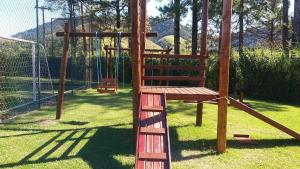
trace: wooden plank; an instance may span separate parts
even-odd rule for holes
[[[170,142],[169,129],[168,122],[166,118],[164,122],[165,123],[164,125],[166,126],[163,126],[167,129],[166,138],[164,141],[166,142],[166,143],[162,145],[166,145],[167,146],[163,149],[166,149],[167,153],[168,163],[166,164],[166,168],[171,169],[172,169],[171,160],[171,151]],[[167,101],[166,96],[165,94],[164,96],[164,106],[167,107],[167,106],[166,103],[167,105],[166,99]]]
[[[142,76],[142,80],[157,80],[172,81],[199,81],[202,79],[199,77],[183,76]]]
[[[267,117],[253,109],[244,104],[241,103],[234,99],[230,97],[229,100],[230,100],[230,104],[235,107],[246,112],[247,113],[263,121],[276,128],[293,137],[297,139],[298,140],[300,140],[300,134],[294,131],[279,123]]]
[[[197,55],[190,55],[174,54],[144,54],[143,57],[148,58],[170,58],[185,59],[199,59],[201,58]]]
[[[96,32],[71,32],[68,34],[72,37],[96,37]],[[100,30],[97,34],[97,36],[102,37],[115,37],[117,36],[117,32],[100,32]],[[157,37],[157,32],[150,32],[145,35],[148,37]],[[127,32],[122,32],[121,35],[121,37],[131,37],[132,34]],[[62,37],[64,36],[64,32],[56,32],[56,36],[58,37]]]
[[[140,133],[147,134],[165,134],[166,133],[164,128],[153,128],[145,127],[141,127],[140,129]]]
[[[136,163],[135,168],[138,168],[139,165],[141,169],[145,165],[145,161],[141,160],[138,159],[139,153],[139,151],[146,151],[146,135],[142,133],[141,133],[138,131],[138,143],[136,151]],[[141,96],[141,105],[146,105],[147,103],[147,95],[143,94]],[[141,111],[139,114],[140,117],[139,120],[142,121],[146,119],[147,119],[147,113]],[[140,125],[143,127],[145,127],[145,125],[143,124]],[[139,126],[138,130],[141,128]]]
[[[142,65],[142,68],[145,69],[151,69],[166,70],[175,70],[190,71],[199,71],[199,67],[197,66],[182,66],[170,65],[166,65],[161,64],[157,65]]]
[[[167,156],[166,153],[152,153],[144,152],[140,152],[139,155],[139,159],[148,160],[167,160]]]
[[[223,153],[226,151],[227,143],[227,136],[226,138],[227,130],[227,108],[228,106],[226,97],[228,97],[229,79],[229,69],[231,46],[231,42],[232,10],[232,0],[223,0],[223,8],[222,25],[222,29],[220,57],[219,83],[219,97],[220,97],[218,105],[218,112],[217,135],[217,152],[219,153]]]
[[[161,136],[156,134],[154,135],[153,136],[153,152],[156,153],[164,153],[164,149],[161,148],[161,145],[164,143],[161,143],[160,137]],[[155,94],[153,98],[153,106],[156,107],[162,107],[161,100],[162,94]],[[161,126],[162,121],[166,120],[164,116],[161,116],[161,121],[156,122],[153,126],[156,129],[162,129]],[[158,161],[154,161],[153,166],[154,169],[159,169],[159,167],[161,164],[162,163]],[[163,113],[155,112],[154,111],[154,116],[156,116]]]
[[[251,136],[248,134],[235,134],[232,136],[237,137],[245,137],[249,138]]]
[[[62,55],[60,70],[60,78],[58,92],[58,97],[56,114],[56,118],[57,120],[61,119],[61,117],[63,109],[64,99],[65,82],[66,76],[67,66],[68,58],[67,60],[69,45],[69,36],[70,28],[70,24],[69,22],[64,24],[64,31],[66,32],[63,32],[64,36],[63,57]]]
[[[148,153],[152,153],[153,151],[153,135],[146,135],[147,141],[146,148],[146,152]],[[151,121],[149,121],[148,125],[146,126],[151,127],[153,128],[154,120],[154,118],[151,118],[154,116],[153,112],[147,112],[148,116],[147,115],[148,119],[151,119]],[[147,101],[147,106],[153,106],[153,95],[151,94],[146,95],[148,96]],[[147,160],[146,163],[146,168],[148,169],[149,167],[150,169],[153,164],[153,162]],[[139,157],[140,159],[140,156]]]

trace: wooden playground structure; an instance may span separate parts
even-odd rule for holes
[[[223,6],[222,29],[220,59],[219,86],[219,91],[214,91],[205,87],[205,73],[207,49],[208,2],[208,0],[204,0],[202,15],[201,50],[199,55],[184,55],[170,54],[168,50],[152,51],[158,53],[146,53],[152,49],[145,49],[145,42],[147,37],[156,36],[156,33],[146,33],[146,0],[131,0],[131,9],[132,33],[122,33],[122,37],[131,37],[131,48],[121,49],[130,51],[132,66],[132,88],[133,92],[132,96],[133,106],[133,128],[136,135],[136,158],[135,169],[156,168],[171,168],[171,153],[168,124],[167,123],[167,100],[185,100],[197,102],[196,125],[200,127],[202,123],[203,101],[213,100],[218,102],[217,139],[217,153],[225,153],[227,144],[227,119],[228,103],[237,108],[244,111],[299,140],[300,140],[300,134],[278,123],[230,97],[228,92],[229,84],[229,71],[231,40],[231,36],[232,0],[223,0]],[[61,76],[57,109],[57,119],[60,119],[63,106],[64,80],[65,80],[69,38],[70,36],[83,37],[96,37],[95,32],[70,32],[68,22],[65,26],[65,32],[59,32],[55,35],[64,37],[64,47],[63,58],[61,64]],[[164,64],[153,65],[149,66],[146,61],[149,58],[157,58],[163,60],[175,59],[196,60],[200,61],[198,66],[188,66]],[[170,71],[175,70],[194,71],[198,71],[198,76],[170,76],[166,75],[152,76],[146,75],[145,70],[150,70],[152,69],[165,70]],[[193,87],[181,86],[147,86],[145,81],[196,81],[198,85]],[[105,32],[100,32],[100,37],[114,37],[117,33]],[[109,60],[108,55],[110,50],[115,50],[114,48],[106,47],[106,59]]]

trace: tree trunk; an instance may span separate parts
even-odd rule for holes
[[[240,0],[239,9],[239,13],[240,11],[239,16],[239,56],[241,57],[243,55],[244,39],[244,0]]]
[[[270,23],[269,24],[270,28],[269,26],[269,42],[272,48],[273,48],[274,42],[274,26],[275,28],[274,23],[274,19],[271,19]]]
[[[222,28],[223,24],[222,26],[222,20],[220,23],[220,27],[219,38],[218,51],[220,54],[221,49],[222,35]]]
[[[119,29],[121,26],[121,22],[120,7],[120,0],[116,0],[116,27]]]
[[[289,0],[283,0],[283,9],[282,13],[283,11],[282,19],[283,23],[282,32],[282,43],[284,52],[287,57],[289,57],[289,48],[288,44],[289,38],[289,28],[288,30],[289,20],[288,16],[289,8]]]
[[[84,71],[85,69],[84,79],[87,86],[88,86],[88,82],[90,81],[88,73],[89,71],[88,72],[87,57],[87,44],[86,37],[83,37],[83,43],[84,59]],[[81,16],[81,20],[82,32],[86,32],[85,27],[84,17],[84,13],[83,2],[81,2],[80,7]]]
[[[197,50],[198,42],[197,44],[198,40],[197,42],[198,37],[197,39],[198,33],[198,14],[199,10],[198,10],[199,5],[198,0],[193,0],[192,9],[192,54],[195,55],[197,54]]]
[[[180,0],[174,0],[174,53],[176,54],[180,54]]]
[[[130,25],[131,21],[131,17],[126,17],[128,18],[127,21],[128,28],[128,32],[131,32],[131,23]],[[131,6],[130,2],[132,1],[129,0],[128,3],[128,13],[131,14]],[[131,48],[131,38],[128,38],[128,48]]]
[[[295,0],[294,5],[294,27],[295,39],[297,43],[300,43],[300,0]]]
[[[83,3],[81,1],[81,20],[82,28],[82,32],[86,32],[85,28],[84,17]],[[86,57],[87,54],[87,44],[86,37],[83,37],[83,50]]]

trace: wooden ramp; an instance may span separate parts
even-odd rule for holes
[[[169,133],[166,116],[166,98],[164,94],[160,93],[142,93],[140,97],[139,123],[137,134],[136,157],[135,169],[171,169],[171,159],[170,148]]]
[[[241,103],[234,99],[230,97],[229,98],[230,104],[235,107],[246,112],[247,113],[261,120],[278,129],[295,138],[298,140],[300,140],[300,134],[294,131],[279,123],[267,117],[253,109],[242,103]]]

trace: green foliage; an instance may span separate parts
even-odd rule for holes
[[[300,91],[298,87],[300,83],[300,58],[293,58],[289,59],[284,57],[282,53],[278,53],[272,54],[265,51],[261,51],[259,55],[257,55],[257,51],[245,51],[244,56],[240,58],[239,63],[243,80],[243,89],[248,97],[249,96],[264,99],[270,99],[279,101],[294,102],[299,102]]]

